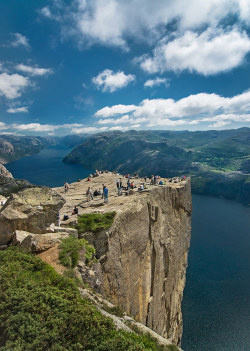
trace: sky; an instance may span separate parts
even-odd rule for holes
[[[64,135],[74,133],[95,133],[105,131],[139,129],[172,130],[215,130],[250,127],[250,0],[107,0],[0,0],[0,133],[12,133],[28,135]]]

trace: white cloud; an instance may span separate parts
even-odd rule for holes
[[[13,124],[12,127],[13,128],[17,130],[24,131],[30,131],[41,132],[45,132],[54,131],[56,128],[56,126],[51,125],[47,124],[41,125],[43,124],[35,123],[30,123],[28,124]]]
[[[33,76],[41,76],[51,74],[54,72],[49,68],[42,68],[34,67],[23,64],[18,64],[16,67],[16,69],[25,73],[31,74]]]
[[[84,127],[80,128],[72,128],[71,132],[74,133],[78,134],[83,133],[96,133],[105,131],[109,128],[105,127],[98,128],[96,127]]]
[[[135,128],[139,128],[140,126],[140,124],[133,124],[135,125],[131,125],[131,129]]]
[[[134,111],[137,107],[134,105],[123,105],[119,104],[111,107],[109,107],[107,106],[97,111],[95,114],[96,117],[101,117],[105,118],[110,117],[121,114],[128,113]]]
[[[157,127],[181,127],[196,126],[198,130],[213,125],[214,128],[220,128],[231,123],[235,123],[247,126],[250,121],[250,90],[240,94],[229,98],[215,94],[201,93],[189,96],[175,101],[174,99],[145,99],[138,106],[133,105],[133,108],[129,108],[128,114],[122,117],[115,118],[102,119],[102,114],[112,114],[112,109],[116,110],[118,105],[107,107],[97,111],[96,115],[100,118],[97,123],[100,124],[117,124],[118,126],[122,123],[129,126],[140,124],[143,128],[148,127],[152,128]],[[121,105],[123,110],[126,110],[126,105]]]
[[[105,92],[113,92],[117,90],[118,89],[125,87],[131,82],[135,80],[135,76],[130,74],[126,75],[124,72],[120,71],[116,73],[111,70],[107,69],[102,72],[92,79],[93,83],[100,89]]]
[[[44,7],[39,11],[42,16],[43,14],[43,16],[48,18],[51,19],[53,18],[50,8],[47,6]]]
[[[13,99],[19,97],[22,93],[25,88],[30,85],[30,83],[29,78],[23,76],[18,74],[11,74],[4,73],[0,74],[0,96],[2,95],[6,97],[6,98]]]
[[[120,126],[115,126],[108,129],[111,131],[127,131],[128,129],[128,127]]]
[[[151,88],[155,86],[165,85],[167,88],[169,85],[169,79],[165,78],[155,77],[157,78],[147,80],[144,84],[145,87],[149,87]]]
[[[128,123],[130,120],[128,115],[124,115],[123,117],[115,119],[100,119],[98,122],[98,124],[121,124]]]
[[[11,107],[7,109],[7,112],[10,113],[14,114],[16,113],[25,112],[25,113],[29,112],[28,109],[28,107],[24,106],[22,107],[18,107],[14,108],[16,107]]]
[[[13,124],[8,126],[11,128],[17,130],[24,131],[43,132],[53,132],[56,130],[60,129],[64,129],[77,128],[78,129],[84,125],[76,123],[71,124],[53,125],[49,124],[31,123],[27,123],[29,124]]]
[[[10,46],[15,47],[23,46],[24,47],[29,50],[30,46],[28,39],[26,37],[19,33],[15,33],[13,34],[14,38],[13,40],[10,44]]]
[[[120,46],[126,49],[128,40],[131,37],[137,40],[152,40],[159,37],[168,24],[175,22],[178,29],[183,30],[200,28],[206,26],[217,26],[230,15],[238,21],[241,21],[248,25],[250,22],[250,6],[248,0],[217,0],[203,1],[201,6],[201,0],[191,0],[187,1],[179,0],[154,0],[132,0],[128,1],[120,0],[75,0],[69,5],[62,1],[54,0],[54,5],[53,10],[46,7],[41,10],[45,17],[54,18],[61,23],[63,30],[63,36],[68,35],[73,36],[80,42],[91,44],[100,43],[107,46]]]
[[[176,71],[188,70],[192,72],[194,71],[204,75],[215,74],[235,68],[242,63],[246,55],[250,50],[250,40],[245,32],[240,32],[235,28],[228,32],[224,32],[221,30],[215,30],[209,29],[199,35],[195,32],[187,31],[184,35],[166,43],[160,45],[154,49],[153,57],[143,56],[139,59],[141,68],[149,73],[163,72],[171,70]]]
[[[6,124],[2,122],[0,122],[0,130],[4,130],[9,128],[8,127],[7,124]]]
[[[226,125],[230,124],[230,121],[219,121],[213,124],[209,125],[209,127],[218,128],[224,127]]]

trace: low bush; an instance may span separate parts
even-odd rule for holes
[[[10,248],[0,253],[0,351],[77,351],[81,350],[96,351],[155,351],[160,350],[156,343],[142,336],[117,330],[111,320],[103,316],[89,301],[82,299],[76,285],[72,279],[68,279],[56,273],[53,268],[33,255],[25,253],[18,248]]]
[[[79,254],[80,250],[84,247],[85,249],[85,253],[86,263],[88,263],[92,260],[95,253],[95,250],[93,246],[88,243],[85,239],[78,239],[71,236],[69,238],[63,239],[60,245],[60,249],[59,258],[60,261],[64,266],[72,268],[76,266],[79,260]]]
[[[104,214],[96,213],[85,214],[78,217],[78,222],[76,226],[76,230],[77,229],[79,233],[84,233],[88,231],[93,232],[97,232],[101,230],[108,229],[113,223],[116,212],[109,212]]]

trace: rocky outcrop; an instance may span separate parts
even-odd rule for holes
[[[175,183],[171,182],[167,179],[163,179],[164,186],[152,186],[148,181],[145,183],[146,191],[135,190],[133,195],[117,196],[116,179],[120,177],[125,186],[128,179],[113,174],[107,173],[94,178],[89,182],[85,180],[70,184],[70,190],[65,194],[63,188],[55,189],[65,198],[66,202],[62,209],[61,214],[69,214],[69,220],[64,222],[64,226],[77,220],[76,215],[71,215],[72,209],[77,205],[80,215],[96,212],[102,213],[115,211],[116,215],[112,226],[108,229],[95,233],[86,232],[79,235],[95,246],[98,262],[93,264],[90,270],[83,265],[79,265],[79,270],[84,281],[110,301],[165,338],[174,343],[180,343],[182,332],[182,323],[181,304],[185,282],[188,252],[190,243],[191,225],[191,188],[190,179]],[[105,205],[100,196],[88,202],[85,194],[89,185],[93,190],[101,188],[103,183],[109,188],[109,201]],[[134,178],[134,182],[137,187],[146,180]]]
[[[14,179],[11,173],[1,164],[0,165],[0,195],[9,196],[13,193],[26,188],[34,186],[26,180],[22,180]]]
[[[175,343],[180,343],[182,334],[182,323],[181,304],[185,282],[185,277],[191,230],[191,201],[190,182],[186,182],[186,184],[178,188],[166,187],[155,189],[131,204],[126,208],[118,212],[113,225],[109,231],[108,248],[106,253],[100,260],[102,268],[101,291],[104,296],[110,299],[112,303],[121,306],[128,313],[159,334]]]
[[[95,233],[86,232],[80,235],[95,246],[98,260],[92,267],[90,271],[83,266],[80,269],[81,275],[86,282],[114,304],[119,306],[142,323],[173,343],[180,343],[182,332],[182,323],[181,304],[185,282],[187,262],[191,231],[191,183],[189,179],[175,184],[163,178],[165,186],[152,186],[146,181],[146,190],[141,192],[135,190],[134,195],[124,196],[118,196],[116,186],[117,175],[107,174],[102,174],[98,177],[91,179],[90,183],[85,180],[71,184],[69,191],[65,194],[63,188],[56,189],[65,198],[66,202],[61,212],[65,214],[70,214],[75,205],[79,208],[79,215],[95,212],[103,213],[115,211],[116,215],[112,226],[108,229]],[[89,185],[94,189],[99,189],[104,184],[109,188],[109,202],[104,205],[102,197],[96,197],[93,201],[87,202],[85,193]],[[145,180],[139,179],[134,179],[136,185],[141,184]],[[76,221],[76,217],[71,215],[68,223]],[[123,184],[126,184],[126,179],[122,177]]]
[[[1,164],[0,165],[0,177],[11,178],[13,178],[12,174]]]
[[[16,230],[20,230],[30,232],[30,233],[41,234],[49,232],[49,226],[56,221],[58,212],[65,202],[61,196],[51,189],[46,187],[34,187],[20,191],[16,194],[12,194],[0,211],[0,245],[5,245],[11,241]]]
[[[69,237],[69,233],[53,233],[39,234],[35,234],[29,233],[25,239],[21,242],[20,246],[23,247],[26,251],[36,253],[45,251],[53,247],[57,244],[61,242],[61,240]]]

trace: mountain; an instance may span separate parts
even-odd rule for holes
[[[55,143],[55,139],[48,137],[43,137],[23,136],[11,134],[0,134],[0,163],[4,164],[18,159],[24,156],[33,154],[39,152],[47,146]]]
[[[192,177],[192,189],[194,193],[214,195],[237,200],[250,205],[250,128],[241,128],[234,130],[212,131],[199,131],[195,132],[183,131],[179,132],[167,131],[147,131],[109,132],[97,134],[89,137],[71,151],[64,160],[65,162],[82,164],[87,169],[107,169],[116,170],[122,173],[138,172],[141,176],[156,174],[167,177],[182,175],[188,175]]]

